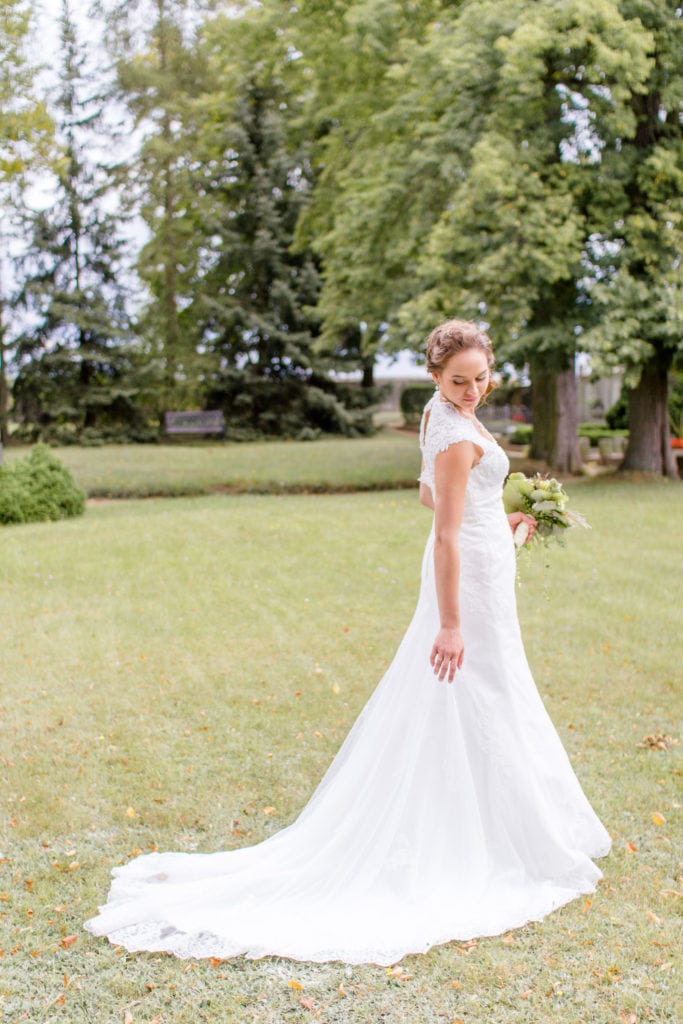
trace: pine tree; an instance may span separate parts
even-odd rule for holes
[[[92,77],[87,73],[85,49],[80,45],[68,0],[62,0],[59,84],[53,106],[63,148],[52,205],[30,216],[31,240],[23,260],[23,286],[18,301],[31,311],[31,324],[17,340],[18,375],[14,387],[17,407],[25,419],[47,427],[56,423],[70,424],[76,431],[113,420],[126,421],[136,418],[132,403],[135,387],[131,384],[128,321],[122,277],[123,243],[118,231],[118,215],[106,209],[110,188],[106,167],[91,157],[101,144],[98,133],[103,101],[93,90]]]
[[[224,87],[204,98],[204,106],[223,114],[208,121],[199,145],[203,160],[198,170],[196,190],[205,196],[197,218],[202,257],[192,289],[193,298],[181,319],[214,368],[245,368],[252,376],[275,379],[300,375],[311,367],[311,336],[316,324],[310,313],[317,299],[318,272],[310,252],[292,253],[291,248],[297,221],[309,195],[310,173],[305,150],[292,137],[292,101],[282,80],[264,59],[210,76]],[[223,37],[220,60],[233,62],[235,50],[244,56],[277,44],[275,37],[245,19],[228,24],[233,45],[226,48]]]

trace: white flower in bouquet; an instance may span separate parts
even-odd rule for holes
[[[561,483],[554,478],[549,478],[536,474],[530,479],[520,472],[514,472],[509,475],[503,490],[503,500],[506,513],[520,511],[536,519],[536,529],[533,539],[546,544],[552,539],[563,541],[563,534],[569,528],[577,526],[590,528],[584,516],[577,512],[567,509],[569,498]],[[529,532],[528,523],[522,522],[516,528],[514,534],[515,545],[519,548],[526,543]]]

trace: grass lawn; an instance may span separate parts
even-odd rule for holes
[[[326,495],[229,495],[91,504],[82,519],[0,529],[0,641],[2,652],[0,764],[0,1021],[75,1024],[315,1024],[540,1024],[633,1024],[680,1021],[681,880],[675,850],[680,850],[681,726],[682,486],[675,484],[630,485],[610,479],[570,484],[573,502],[593,523],[592,531],[575,531],[566,547],[520,560],[520,610],[529,657],[541,692],[590,798],[615,840],[612,854],[600,864],[606,874],[596,893],[514,933],[470,944],[454,943],[402,961],[401,970],[266,961],[188,962],[154,954],[127,954],[82,931],[82,923],[106,896],[111,866],[149,848],[209,851],[252,844],[295,818],[388,663],[413,611],[429,514],[408,491]]]
[[[223,444],[116,445],[86,448],[69,446],[52,450],[72,472],[78,484],[92,497],[136,497],[204,494],[222,490],[252,493],[318,491],[355,491],[413,486],[419,470],[417,435],[413,432],[386,429],[372,437],[355,439],[327,437],[315,442],[278,441]],[[26,454],[30,449],[9,447],[5,452],[8,461]]]

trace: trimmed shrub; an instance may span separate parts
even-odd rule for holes
[[[421,418],[424,407],[434,394],[434,385],[408,385],[402,390],[400,398],[400,408],[404,418],[404,422],[406,426],[412,426],[420,423]]]
[[[28,456],[0,468],[0,523],[8,524],[47,521],[53,521],[82,514],[85,507],[85,494],[76,485],[68,469],[52,454],[47,446],[40,444],[35,446]]]
[[[515,425],[508,437],[509,443],[516,445],[525,445],[531,443],[532,428],[531,424],[520,423]]]
[[[590,423],[579,424],[578,431],[578,437],[588,437],[594,445],[600,440],[615,437],[628,437],[628,429],[614,428],[600,424]]]

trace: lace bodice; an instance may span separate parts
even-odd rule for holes
[[[502,510],[501,488],[509,469],[508,458],[495,440],[486,435],[476,421],[458,412],[454,406],[442,400],[437,392],[425,407],[420,430],[420,444],[423,460],[423,465],[420,480],[428,485],[435,497],[434,471],[436,456],[454,443],[469,441],[475,444],[483,453],[481,458],[471,471],[468,480],[465,499],[464,521],[482,518],[488,510],[498,513]]]

